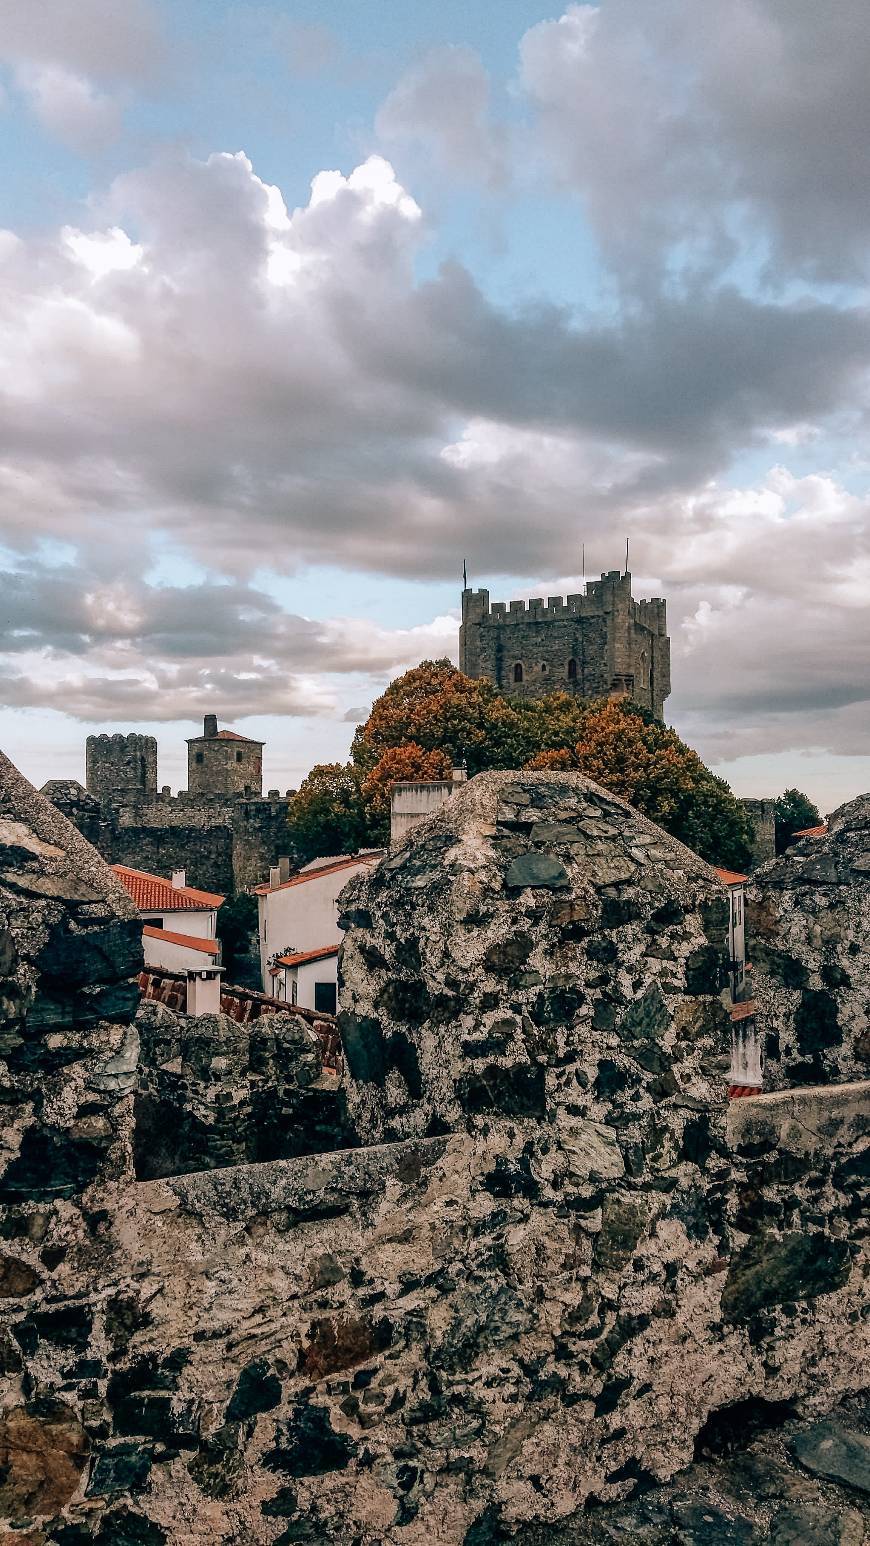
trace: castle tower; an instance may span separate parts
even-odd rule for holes
[[[218,730],[216,715],[205,715],[202,735],[188,739],[188,794],[204,795],[262,797],[262,742],[250,739],[230,730]]]
[[[151,736],[132,733],[125,736],[118,733],[113,735],[102,734],[88,737],[86,744],[86,790],[103,802],[157,794],[157,740]]]
[[[538,698],[559,690],[585,698],[626,694],[662,719],[664,702],[670,691],[670,642],[667,634],[666,603],[661,599],[635,601],[631,594],[631,574],[611,571],[586,584],[585,593],[563,597],[535,598],[528,602],[490,603],[488,590],[463,590],[459,653],[460,669],[469,676],[487,678],[508,695]]]

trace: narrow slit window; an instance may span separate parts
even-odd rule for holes
[[[513,670],[513,680],[515,683],[519,683],[523,682],[524,676],[523,667],[521,663],[515,663]]]

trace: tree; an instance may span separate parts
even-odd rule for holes
[[[257,941],[258,929],[258,908],[256,898],[248,893],[242,892],[226,899],[217,912],[216,935],[222,946],[222,959],[227,981],[247,986],[260,987],[259,964],[256,952],[252,951],[252,941]]]
[[[370,825],[362,797],[362,776],[356,767],[334,763],[314,766],[290,802],[288,814],[289,840],[297,863],[304,864],[316,857],[355,852],[360,848],[370,846]]]
[[[413,741],[402,746],[388,748],[362,782],[362,794],[370,830],[384,831],[384,841],[388,837],[391,796],[396,784],[406,781],[434,781],[451,778],[453,764],[449,756],[440,749],[426,751]]]
[[[582,735],[573,750],[541,750],[529,766],[556,768],[572,765],[605,788],[618,795],[712,863],[740,869],[750,862],[752,833],[750,819],[723,779],[716,777],[675,733],[629,699],[608,699],[586,704]]]
[[[369,719],[355,734],[353,764],[364,773],[363,797],[384,821],[389,787],[401,777],[442,776],[436,771],[424,775],[421,757],[439,751],[451,764],[465,759],[470,775],[485,769],[538,768],[577,768],[625,799],[712,862],[736,868],[747,866],[751,856],[751,825],[745,811],[729,789],[674,732],[629,699],[585,701],[560,690],[541,699],[504,698],[489,681],[466,677],[447,661],[427,661],[397,679],[374,704]],[[410,761],[380,761],[401,749]]]
[[[816,805],[803,793],[795,788],[790,788],[783,792],[775,802],[775,845],[777,854],[782,854],[792,841],[796,832],[819,825],[823,819]]]
[[[425,751],[442,751],[455,766],[465,761],[470,776],[487,768],[518,768],[538,745],[521,712],[487,680],[467,678],[446,660],[426,661],[395,680],[375,703],[368,720],[356,733],[352,753],[354,764],[369,773],[385,751],[413,743]]]

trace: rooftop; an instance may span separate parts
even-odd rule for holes
[[[219,956],[221,944],[217,941],[170,931],[146,924],[143,929],[143,935],[159,940],[164,940],[176,945],[196,951],[202,952],[214,957]]]
[[[170,880],[115,863],[111,868],[123,885],[140,911],[191,911],[212,910],[221,906],[225,897],[187,886],[173,886]]]
[[[221,730],[212,735],[201,734],[187,739],[187,744],[207,740],[232,741],[258,746],[262,746],[266,743],[242,735],[230,730]]]
[[[338,944],[318,948],[277,957],[276,962],[279,966],[295,967],[337,955],[340,947]]]
[[[732,886],[746,883],[748,879],[747,875],[729,870],[725,868],[717,866],[713,866],[716,873],[725,885]]]
[[[257,895],[266,895],[321,878],[331,874],[351,867],[375,863],[383,857],[383,850],[364,851],[356,856],[350,856],[312,868],[310,867],[277,886],[272,886],[268,883],[264,883],[254,888]]]

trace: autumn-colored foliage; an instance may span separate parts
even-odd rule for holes
[[[675,733],[627,698],[586,701],[560,691],[538,700],[504,698],[489,681],[467,678],[447,661],[427,661],[395,680],[374,704],[368,721],[355,732],[350,765],[315,768],[291,804],[291,835],[296,853],[335,852],[384,842],[388,836],[390,792],[399,780],[446,778],[453,766],[465,761],[470,776],[486,769],[577,769],[626,800],[712,862],[738,869],[749,862],[751,829],[747,815],[730,790]]]
[[[371,818],[389,820],[391,794],[397,783],[408,781],[435,781],[451,777],[452,763],[450,757],[440,749],[426,751],[413,741],[405,745],[388,748],[381,756],[370,773],[365,776],[362,783],[362,797]]]

